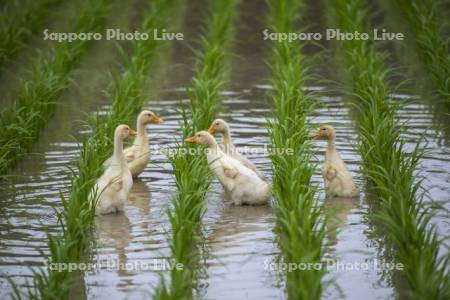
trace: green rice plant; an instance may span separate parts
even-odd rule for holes
[[[448,45],[448,40],[442,38],[439,32],[438,12],[437,9],[439,1],[425,0],[395,0],[403,14],[411,30],[414,35],[417,46],[417,50],[422,61],[430,74],[431,78],[435,85],[438,93],[442,98],[447,106],[450,107],[450,59]]]
[[[48,14],[50,9],[60,2],[60,0],[39,0],[41,1],[32,0],[18,1],[16,0],[9,3],[3,7],[2,16],[0,19],[0,68],[15,54],[17,53],[37,30],[42,22]]]
[[[421,180],[416,171],[416,167],[424,153],[420,139],[413,151],[407,151],[404,140],[401,136],[402,126],[396,118],[396,107],[388,102],[391,92],[387,82],[388,71],[383,67],[383,56],[378,53],[369,41],[347,41],[343,44],[345,52],[344,58],[350,74],[355,109],[359,111],[358,125],[360,136],[358,149],[363,160],[363,170],[372,185],[381,205],[381,212],[375,216],[386,226],[387,237],[393,242],[396,259],[404,265],[403,274],[409,286],[404,295],[416,299],[448,299],[450,295],[450,279],[448,265],[450,253],[439,253],[439,248],[442,242],[438,235],[435,227],[430,222],[432,215],[430,208],[424,201],[425,194],[421,187]],[[339,0],[334,2],[334,9],[338,25],[344,32],[365,31],[365,22],[368,18],[368,13],[361,0]]]
[[[16,163],[17,157],[29,151],[37,138],[41,129],[50,117],[63,91],[67,88],[70,81],[70,72],[82,56],[90,43],[87,39],[70,42],[65,42],[56,45],[49,53],[39,55],[33,64],[32,71],[32,78],[28,81],[22,80],[21,88],[17,99],[13,105],[3,110],[0,115],[0,142],[2,146],[0,150],[0,176]],[[91,32],[99,31],[103,26],[107,9],[111,0],[94,1],[88,0],[81,12],[72,31],[77,32]]]
[[[170,246],[174,261],[184,266],[182,270],[172,269],[170,286],[163,278],[154,296],[155,299],[192,299],[196,298],[193,293],[197,285],[201,252],[199,245],[202,241],[200,224],[204,211],[204,206],[211,181],[211,177],[205,156],[198,152],[189,152],[195,149],[181,141],[178,145],[174,155],[169,156],[174,172],[178,192],[173,201],[173,208],[167,210],[172,229],[171,233]],[[220,103],[220,97],[219,93],[225,81],[227,69],[226,61],[233,34],[233,22],[237,0],[212,0],[209,19],[206,25],[208,31],[201,37],[202,51],[196,53],[196,72],[192,82],[192,88],[188,90],[190,115],[182,105],[181,111],[184,120],[180,125],[184,137],[192,135],[197,131],[207,129],[216,116]]]
[[[316,193],[317,187],[311,185],[311,178],[316,167],[311,161],[313,154],[308,136],[311,129],[307,123],[307,116],[312,110],[314,101],[311,94],[307,94],[302,91],[307,75],[308,65],[305,58],[302,54],[302,45],[286,41],[275,41],[272,47],[272,84],[273,112],[271,117],[268,121],[268,129],[270,140],[270,158],[272,162],[273,178],[273,191],[275,198],[275,208],[277,219],[276,231],[281,249],[283,262],[287,264],[320,264],[323,256],[325,233],[324,222],[321,205]],[[299,270],[299,268],[286,272],[286,288],[289,299],[320,299],[323,291],[323,281],[324,269]],[[300,12],[303,6],[301,1],[288,0],[280,1],[270,0],[269,4],[270,8],[270,24],[273,32],[282,33],[296,32]],[[279,149],[289,149],[291,153],[282,153]]]
[[[182,269],[172,268],[170,275],[170,287],[163,279],[154,296],[155,299],[193,299],[197,298],[193,294],[197,286],[198,276],[201,269],[200,262],[202,255],[201,248],[197,247],[202,241],[202,234],[199,224],[205,212],[205,203],[211,180],[206,162],[203,157],[195,154],[183,154],[179,150],[176,154],[170,157],[170,161],[173,166],[177,166],[174,172],[178,192],[173,201],[173,208],[167,210],[172,229],[170,242],[171,256],[175,264],[180,264],[184,267]]]
[[[153,38],[154,29],[161,30],[168,27],[169,17],[178,2],[177,0],[153,0],[138,32],[147,32],[150,36],[149,40],[135,40],[132,44],[132,55],[129,59],[124,72],[114,77],[112,81],[112,88],[114,92],[111,111],[104,115],[96,114],[90,119],[89,126],[92,133],[82,141],[80,148],[80,157],[72,173],[70,190],[67,199],[62,196],[63,209],[58,212],[58,223],[61,228],[61,234],[55,236],[48,233],[50,255],[46,258],[49,264],[57,265],[82,262],[88,255],[88,251],[95,210],[95,201],[89,201],[89,196],[97,178],[101,175],[104,161],[112,155],[113,133],[116,126],[122,123],[131,123],[145,102],[141,92],[149,69],[161,42]],[[26,297],[30,299],[66,299],[75,283],[75,275],[67,270],[54,270],[50,268],[47,272],[43,270],[35,271],[32,288],[28,290]],[[21,298],[20,294],[16,292],[14,297]]]

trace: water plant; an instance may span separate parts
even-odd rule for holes
[[[300,43],[284,41],[275,41],[272,46],[271,61],[272,73],[272,84],[273,112],[267,126],[269,132],[273,175],[273,191],[275,198],[275,208],[277,220],[276,231],[284,263],[297,265],[321,263],[324,247],[325,231],[322,210],[316,192],[317,187],[311,184],[311,178],[316,167],[311,161],[312,155],[311,143],[308,138],[311,129],[307,122],[307,118],[313,107],[314,100],[311,95],[302,91],[307,76],[308,66]],[[324,269],[317,270],[313,269],[302,270],[298,269],[286,273],[286,288],[289,299],[320,299],[323,289],[322,279],[324,274]],[[269,1],[270,9],[270,23],[272,31],[280,33],[296,32],[299,19],[303,6],[302,1],[286,0],[282,1]],[[289,149],[292,154],[282,154],[275,149]]]
[[[29,151],[37,138],[41,129],[50,117],[63,91],[67,88],[70,81],[70,72],[76,65],[90,43],[88,40],[78,40],[70,43],[66,42],[55,45],[48,53],[38,55],[32,66],[32,79],[22,81],[19,94],[14,104],[2,110],[0,120],[0,142],[2,146],[0,150],[0,176],[16,163],[17,157]],[[101,29],[105,20],[105,14],[111,0],[93,1],[88,0],[76,21],[73,32],[94,32]]]
[[[425,201],[425,194],[421,187],[421,179],[417,175],[416,167],[425,153],[421,144],[424,140],[419,140],[413,149],[408,149],[405,141],[401,136],[403,127],[396,118],[396,105],[389,103],[391,92],[388,81],[388,71],[383,65],[383,58],[370,41],[344,41],[344,56],[352,86],[353,106],[358,112],[357,123],[360,137],[358,149],[363,161],[363,170],[378,198],[381,209],[375,217],[382,221],[387,236],[394,246],[392,250],[395,254],[396,259],[404,265],[403,274],[408,284],[407,296],[416,299],[447,299],[450,295],[450,279],[448,265],[450,258],[449,253],[439,253],[441,242],[435,227],[430,221],[432,215]],[[368,12],[362,0],[353,0],[347,1],[339,0],[334,2],[334,9],[337,22],[342,30],[348,32],[365,32],[365,20],[368,20]]]
[[[3,7],[2,16],[0,20],[0,68],[19,51],[30,38],[48,14],[50,9],[60,2],[60,0],[44,0],[40,1],[28,0],[23,1],[11,1]]]
[[[47,258],[48,263],[57,266],[70,263],[78,263],[88,256],[89,239],[93,224],[95,210],[93,201],[89,201],[89,194],[95,183],[96,178],[101,174],[103,162],[112,154],[112,137],[114,129],[118,124],[125,123],[131,124],[144,102],[141,91],[146,80],[147,73],[161,41],[153,39],[154,29],[162,30],[168,26],[167,22],[178,1],[174,0],[159,0],[153,1],[140,27],[140,32],[147,32],[151,38],[147,40],[135,40],[132,44],[132,55],[127,59],[125,72],[113,77],[111,90],[113,90],[111,110],[104,115],[99,112],[92,116],[89,123],[90,135],[84,138],[80,146],[80,156],[70,177],[70,189],[67,197],[62,196],[63,209],[58,212],[58,223],[61,228],[61,233],[55,236],[48,233],[49,256]],[[66,269],[62,270],[49,268],[48,273],[44,270],[36,271],[33,278],[33,284],[26,297],[32,299],[66,299],[75,283],[76,276]],[[20,298],[19,289],[16,288],[14,297]]]
[[[411,30],[414,35],[417,46],[417,50],[421,59],[431,76],[431,78],[435,85],[438,93],[442,98],[447,106],[450,107],[450,58],[448,50],[448,43],[439,33],[438,10],[439,1],[433,1],[429,0],[421,1],[415,1],[397,0],[396,3],[402,12]]]
[[[211,180],[206,160],[202,153],[189,151],[193,147],[184,143],[184,139],[178,143],[176,151],[169,158],[173,167],[178,194],[173,198],[173,208],[167,210],[172,229],[171,233],[170,246],[174,261],[184,266],[182,270],[172,269],[170,286],[163,279],[154,296],[155,299],[195,299],[193,292],[197,284],[201,251],[199,246],[202,240],[202,234],[200,224],[205,208],[205,203]],[[182,106],[181,113],[184,120],[179,124],[184,137],[190,136],[197,131],[206,129],[215,118],[220,104],[220,91],[224,84],[227,71],[226,61],[233,34],[233,22],[237,0],[213,0],[210,5],[210,16],[206,24],[206,32],[201,36],[202,50],[196,53],[196,71],[192,83],[192,87],[188,89],[189,103],[189,112]]]

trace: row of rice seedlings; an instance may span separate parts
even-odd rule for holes
[[[172,229],[171,233],[170,246],[174,263],[183,265],[183,269],[173,268],[170,275],[170,285],[163,279],[154,296],[155,299],[190,299],[197,298],[192,294],[197,286],[198,275],[201,269],[198,264],[201,256],[200,245],[202,241],[200,223],[205,210],[205,203],[211,180],[209,169],[204,154],[188,152],[191,147],[182,141],[177,144],[177,150],[169,159],[173,167],[178,192],[173,201],[173,208],[167,210]],[[196,72],[192,82],[192,86],[188,91],[190,103],[189,107],[190,113],[182,106],[183,121],[180,126],[184,137],[192,135],[197,131],[207,129],[216,116],[220,103],[220,91],[224,84],[227,72],[227,64],[228,52],[232,39],[236,0],[213,0],[210,5],[210,16],[206,26],[208,31],[201,36],[202,50],[197,53]]]
[[[6,108],[1,112],[0,125],[0,142],[2,146],[0,150],[0,175],[5,174],[7,170],[15,165],[18,156],[28,152],[39,135],[40,131],[50,117],[62,93],[68,86],[70,79],[69,73],[76,65],[90,44],[89,40],[78,40],[71,42],[64,42],[56,45],[48,53],[38,55],[32,67],[32,79],[21,81],[21,86],[17,100],[11,106]],[[105,14],[109,6],[110,0],[95,1],[87,0],[71,32],[95,32],[101,30],[105,21]]]
[[[449,253],[439,254],[439,248],[442,241],[439,237],[435,227],[429,222],[432,215],[429,208],[424,202],[425,193],[421,188],[421,179],[417,176],[416,168],[424,153],[420,139],[414,149],[407,149],[405,140],[401,136],[402,126],[397,121],[395,105],[390,106],[388,101],[391,91],[387,83],[387,71],[383,65],[383,58],[369,41],[347,41],[343,44],[345,52],[345,59],[353,87],[354,105],[359,113],[358,125],[360,134],[358,149],[363,160],[363,169],[380,202],[380,214],[375,217],[380,219],[386,228],[387,237],[393,242],[396,259],[404,265],[403,273],[409,285],[406,295],[416,299],[446,299],[450,298]],[[336,0],[334,6],[338,26],[345,32],[365,32],[364,20],[368,20],[368,13],[361,0]]]
[[[31,0],[19,1],[12,1],[3,7],[3,11],[0,13],[4,16],[0,20],[0,67],[18,52],[36,31],[36,30],[48,14],[51,8],[60,2],[60,0],[39,0],[41,1]]]
[[[145,101],[141,91],[146,81],[146,76],[152,61],[161,42],[154,39],[154,29],[161,30],[168,27],[168,21],[172,11],[176,6],[177,0],[156,0],[151,2],[151,6],[142,23],[139,32],[148,32],[150,40],[135,40],[132,44],[133,52],[126,65],[126,70],[113,78],[112,87],[114,94],[111,110],[104,116],[97,112],[90,120],[90,135],[84,139],[80,147],[80,157],[71,176],[71,184],[68,199],[62,196],[63,210],[58,213],[58,222],[61,228],[61,233],[55,236],[48,233],[48,243],[49,249],[48,264],[56,267],[80,262],[88,255],[89,240],[95,213],[94,201],[89,201],[89,194],[93,187],[97,178],[101,175],[104,161],[112,155],[113,133],[116,126],[122,123],[131,124]],[[36,271],[33,280],[33,287],[28,290],[27,298],[34,299],[66,299],[75,283],[76,276],[67,269],[50,268],[47,273],[43,270]],[[20,294],[16,288],[15,298],[20,298]]]
[[[417,46],[418,53],[426,68],[429,72],[434,83],[437,88],[438,93],[450,108],[450,58],[448,50],[448,41],[439,34],[438,10],[439,1],[427,0],[397,0],[396,2],[406,19],[411,30],[414,35]]]
[[[307,117],[313,107],[312,95],[301,91],[307,77],[308,65],[305,58],[302,54],[302,44],[285,41],[276,41],[272,47],[272,95],[274,105],[272,117],[268,122],[268,129],[270,140],[272,168],[273,172],[273,191],[275,198],[275,209],[277,218],[276,231],[282,253],[282,259],[284,263],[298,266],[302,264],[312,264],[321,263],[324,250],[325,231],[321,205],[317,196],[317,187],[312,185],[311,179],[316,167],[311,161],[313,157],[311,143],[308,139],[311,129],[307,122]],[[323,268],[319,270],[313,269],[308,270],[292,267],[293,270],[286,272],[286,288],[289,299],[320,299],[323,291],[323,284],[322,279],[325,272]],[[280,33],[297,32],[300,13],[303,9],[302,1],[292,0],[277,1],[270,0],[270,22],[272,31]],[[291,154],[284,154],[276,149],[291,149]]]

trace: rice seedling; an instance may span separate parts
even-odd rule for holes
[[[105,115],[96,114],[90,119],[89,126],[92,134],[84,139],[80,147],[80,157],[70,177],[71,183],[68,199],[62,196],[63,209],[58,212],[58,222],[61,228],[61,234],[55,236],[48,234],[49,255],[47,259],[49,264],[58,265],[81,262],[89,253],[88,249],[90,233],[92,228],[95,210],[95,201],[89,201],[89,194],[102,171],[103,163],[112,153],[112,137],[114,129],[118,124],[125,123],[130,124],[144,102],[141,91],[143,87],[150,65],[161,42],[153,38],[154,29],[162,30],[168,26],[169,17],[178,2],[174,1],[159,0],[153,1],[139,29],[140,32],[148,32],[150,40],[134,40],[132,46],[133,50],[132,55],[128,60],[125,71],[119,75],[115,76],[112,81],[113,99],[111,110]],[[66,299],[74,283],[74,274],[67,270],[59,270],[49,268],[48,273],[44,270],[35,271],[33,281],[33,287],[28,290],[27,298],[34,299]],[[14,297],[21,298],[20,294],[16,292]]]
[[[2,13],[3,16],[0,20],[0,68],[16,53],[23,47],[26,42],[36,31],[40,24],[45,18],[51,8],[60,2],[60,0],[45,0],[39,1],[28,0],[24,1],[12,1],[5,6]]]
[[[0,124],[0,143],[2,147],[0,151],[0,175],[15,165],[18,156],[28,152],[37,138],[41,129],[50,117],[62,93],[68,86],[70,79],[69,74],[84,53],[90,43],[86,40],[77,40],[77,41],[58,44],[48,53],[39,55],[32,67],[32,78],[28,81],[22,80],[21,88],[17,99],[13,105],[4,109],[1,113]],[[104,24],[105,16],[110,0],[87,1],[73,28],[72,32],[94,32],[100,30]]]
[[[311,94],[304,93],[301,88],[304,86],[308,68],[305,58],[301,53],[302,45],[286,41],[276,41],[273,46],[271,63],[272,71],[272,83],[273,113],[268,122],[268,129],[270,140],[272,168],[273,172],[273,189],[277,222],[276,230],[282,254],[283,263],[298,265],[320,263],[323,255],[325,233],[323,216],[316,192],[316,187],[311,185],[311,178],[316,166],[311,163],[312,153],[311,144],[308,140],[308,135],[311,130],[307,123],[307,117],[313,106],[313,99]],[[316,270],[312,269],[306,270],[296,269],[286,273],[286,288],[289,299],[320,299],[323,289],[322,278],[324,274],[324,269]],[[300,12],[303,6],[301,1],[284,0],[286,1],[269,1],[270,9],[270,23],[273,32],[296,32]],[[276,149],[290,149],[292,154],[282,154]]]
[[[193,291],[197,284],[198,267],[201,251],[199,245],[201,241],[201,232],[200,223],[205,209],[204,206],[211,181],[211,177],[205,157],[199,153],[190,153],[191,146],[184,143],[184,139],[178,145],[174,155],[169,157],[174,171],[178,192],[173,201],[173,208],[167,210],[172,229],[170,243],[173,258],[176,263],[180,263],[185,267],[181,270],[175,269],[171,271],[171,278],[170,287],[163,279],[154,296],[155,299],[194,299]],[[180,125],[184,137],[190,136],[199,130],[207,129],[216,116],[220,103],[220,91],[225,81],[227,70],[226,61],[233,34],[233,22],[237,1],[221,0],[215,0],[211,2],[210,17],[206,25],[207,31],[201,38],[202,44],[202,52],[197,52],[196,73],[192,83],[192,88],[188,89],[190,116],[182,104],[183,121]]]
[[[402,12],[411,30],[414,35],[417,46],[417,50],[422,61],[429,73],[437,89],[437,93],[441,96],[447,106],[450,107],[450,58],[448,50],[448,43],[439,33],[438,13],[437,8],[440,1],[433,1],[429,0],[421,1],[413,1],[397,0],[396,3]]]
[[[388,102],[391,90],[388,84],[388,72],[383,65],[383,56],[377,52],[369,41],[344,41],[345,62],[348,67],[355,107],[359,111],[358,126],[360,134],[358,149],[363,160],[363,170],[377,195],[380,202],[381,211],[376,217],[381,220],[386,227],[387,237],[393,242],[396,259],[404,265],[403,274],[409,285],[407,296],[416,299],[447,299],[450,295],[450,279],[448,265],[450,253],[438,253],[441,242],[435,227],[429,222],[432,216],[430,209],[424,202],[425,194],[421,187],[421,180],[416,173],[416,167],[424,153],[421,144],[424,140],[419,140],[413,150],[407,150],[405,141],[401,136],[402,126],[396,118],[396,107]],[[364,20],[368,20],[368,13],[360,0],[343,1],[339,0],[334,3],[335,14],[338,25],[346,32],[364,32],[365,28]]]

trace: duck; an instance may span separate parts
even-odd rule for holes
[[[255,172],[261,179],[265,180],[265,177],[262,172],[257,169],[256,167],[247,157],[240,153],[231,140],[230,131],[230,127],[227,122],[222,119],[215,119],[212,123],[208,130],[209,133],[213,135],[216,133],[221,133],[222,137],[223,151],[228,155],[232,157],[240,162],[245,166]]]
[[[124,139],[130,136],[137,136],[137,132],[132,129],[127,125],[120,125],[116,127],[114,135],[114,151],[109,165],[105,170],[101,177],[97,181],[91,193],[90,197],[91,201],[95,201],[95,214],[99,215],[115,213],[122,211],[127,200],[129,192],[133,184],[132,176],[125,159],[123,148]]]
[[[358,197],[360,193],[353,181],[352,176],[348,170],[346,165],[337,151],[335,143],[336,137],[336,132],[333,126],[329,125],[322,125],[318,130],[312,133],[312,136],[327,140],[327,147],[325,155],[325,161],[322,167],[322,174],[327,194],[333,197]]]
[[[163,119],[159,117],[153,112],[148,110],[144,110],[138,115],[137,122],[137,135],[132,145],[124,150],[124,155],[133,178],[137,178],[143,171],[148,163],[150,159],[149,138],[146,129],[146,125],[151,124],[159,124],[163,122]],[[105,166],[109,165],[111,161],[111,158],[105,162]]]
[[[234,205],[262,205],[267,204],[271,196],[271,187],[267,182],[263,180],[252,170],[233,157],[227,154],[220,148],[212,135],[207,131],[199,131],[192,136],[185,139],[185,142],[194,144],[205,145],[207,146],[206,154],[209,167],[212,172],[217,178],[223,187],[225,191],[231,198]]]

